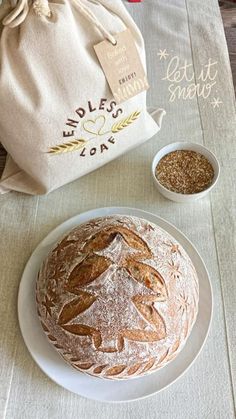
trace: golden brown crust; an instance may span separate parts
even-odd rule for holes
[[[94,252],[102,250],[107,247],[111,244],[115,237],[118,235],[122,236],[123,238],[130,247],[140,251],[142,258],[151,258],[151,252],[149,248],[145,242],[136,234],[132,231],[126,228],[121,226],[115,225],[116,226],[105,228],[104,230],[100,231],[89,239],[88,243],[84,247],[82,251],[86,253],[91,251]]]
[[[92,282],[97,278],[105,271],[108,269],[111,264],[111,262],[106,258],[92,253],[88,255],[85,259],[74,268],[69,277],[69,282],[67,288],[69,292],[76,294],[76,290],[80,287],[88,284]]]
[[[146,374],[159,368],[175,357],[184,344],[196,319],[198,304],[198,280],[190,259],[178,243],[166,233],[154,225],[134,217],[115,216],[93,220],[75,229],[56,245],[41,268],[37,282],[36,297],[38,312],[43,328],[49,339],[65,360],[78,369],[99,377],[115,379],[132,377]]]

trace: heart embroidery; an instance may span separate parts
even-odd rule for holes
[[[103,132],[103,129],[105,125],[106,121],[106,120],[105,116],[101,115],[94,120],[88,120],[83,123],[83,127],[85,131],[89,133],[97,136],[98,135],[100,136],[105,134],[107,132]]]

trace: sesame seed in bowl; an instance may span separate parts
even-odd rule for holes
[[[179,142],[170,144],[159,151],[154,158],[152,166],[152,172],[155,185],[159,191],[167,198],[177,202],[186,202],[195,200],[203,197],[214,187],[219,177],[220,169],[218,161],[214,155],[206,148],[199,144],[183,142]]]

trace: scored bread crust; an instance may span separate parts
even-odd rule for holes
[[[40,269],[36,285],[36,298],[38,314],[43,328],[50,342],[68,363],[79,370],[98,377],[114,379],[125,379],[145,375],[162,367],[175,358],[184,345],[195,322],[198,310],[199,286],[196,271],[188,255],[179,243],[165,231],[153,224],[137,217],[115,215],[92,220],[75,228],[54,246]]]

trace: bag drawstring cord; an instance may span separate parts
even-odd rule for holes
[[[13,10],[4,18],[2,22],[4,26],[7,26],[13,28],[20,25],[25,19],[29,11],[29,0],[18,0],[16,5],[15,5]],[[94,13],[79,0],[72,0],[75,6],[80,13],[102,33],[104,37],[108,40],[114,45],[117,43],[115,37],[108,32],[105,28],[97,18]],[[33,0],[33,8],[36,14],[40,17],[50,17],[52,13],[51,12],[49,6],[48,0]]]
[[[7,27],[13,28],[20,25],[25,19],[28,14],[29,10],[29,5],[28,0],[18,0],[12,11],[4,18],[2,22],[4,26],[9,26]],[[48,5],[48,1],[46,0],[35,0],[33,3],[33,7],[35,11],[35,12],[38,16],[43,17],[41,16],[49,17],[51,16],[51,12]],[[12,3],[13,6],[13,0],[11,3]]]
[[[28,1],[26,0],[19,0],[12,11],[4,18],[2,22],[4,26],[14,27],[18,25],[25,20],[29,10]],[[12,6],[13,8],[13,2],[11,2]]]

